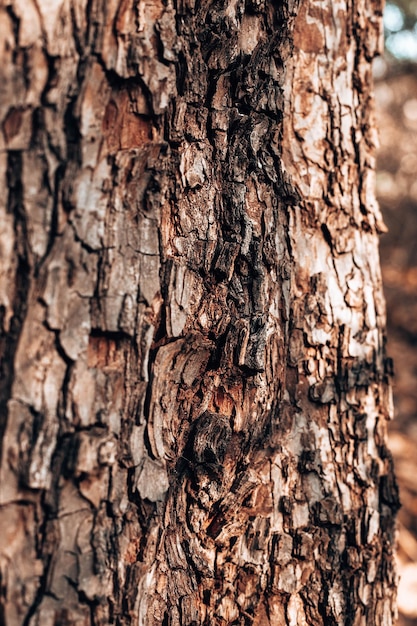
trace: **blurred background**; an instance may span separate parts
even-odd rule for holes
[[[377,195],[389,232],[381,237],[381,260],[388,315],[388,353],[394,360],[394,392],[395,416],[390,429],[390,447],[394,458],[402,505],[399,515],[398,556],[400,580],[398,601],[399,609],[398,626],[417,626],[417,0],[396,0],[386,2],[384,14],[385,40],[385,56],[377,59],[374,67],[380,146],[377,167]]]

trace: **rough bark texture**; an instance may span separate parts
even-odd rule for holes
[[[381,6],[366,0],[208,2],[195,0],[2,0],[0,7],[0,163],[1,171],[0,274],[1,334],[0,620],[5,626],[208,625],[392,625],[394,612],[393,515],[398,502],[384,433],[391,399],[384,345],[384,314],[376,236],[381,225],[373,191],[374,139],[370,63],[379,43]]]

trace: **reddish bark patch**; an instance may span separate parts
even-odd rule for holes
[[[302,5],[299,12],[295,23],[294,36],[294,43],[296,47],[308,53],[321,53],[325,45],[325,41],[322,33],[314,22],[310,13],[308,5]]]
[[[89,367],[99,368],[98,369],[111,367],[114,368],[121,364],[122,358],[116,339],[101,335],[99,336],[91,335],[89,341],[87,355]]]
[[[5,138],[6,142],[11,141],[19,132],[22,124],[23,118],[23,112],[21,108],[12,108],[7,115],[2,125]]]
[[[102,131],[107,140],[108,147],[110,152],[114,152],[120,150],[127,150],[147,144],[152,140],[152,129],[150,119],[146,116],[137,113],[127,91],[122,91],[109,101],[106,108],[102,124]]]

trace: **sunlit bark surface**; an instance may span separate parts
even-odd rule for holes
[[[374,137],[370,63],[378,48],[381,8],[378,2],[237,0],[233,2],[101,0],[4,0],[0,5],[0,165],[4,191],[0,198],[1,411],[0,522],[0,622],[6,626],[155,626],[160,625],[391,626],[394,612],[393,517],[398,498],[384,435],[390,412],[389,366],[384,351],[385,316],[377,246],[382,225],[374,197]]]

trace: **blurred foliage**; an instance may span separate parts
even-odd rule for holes
[[[417,0],[386,0],[384,19],[386,51],[384,57],[375,58],[375,91],[380,142],[377,167],[377,195],[388,231],[381,239],[380,253],[388,317],[388,353],[394,360],[395,375],[393,380],[395,419],[390,423],[389,436],[390,448],[394,458],[402,505],[399,515],[397,557],[400,580],[398,594],[399,621],[396,626],[417,626],[417,367],[417,116]]]
[[[417,62],[417,0],[389,0],[386,4],[384,14],[385,44],[386,50],[386,54],[389,60],[396,61]]]

